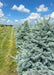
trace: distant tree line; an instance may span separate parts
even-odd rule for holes
[[[1,27],[7,26],[5,27],[10,26],[12,27],[14,25],[8,25],[0,24],[0,28]]]

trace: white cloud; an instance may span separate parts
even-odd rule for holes
[[[31,13],[29,17],[27,18],[31,19],[35,19],[40,18],[40,14],[36,13]]]
[[[5,17],[3,12],[1,8],[0,10],[0,24],[5,24],[6,22],[7,17]]]
[[[38,7],[40,8],[36,8],[37,12],[44,12],[48,11],[48,7],[44,7],[46,6],[43,4]]]
[[[51,17],[54,18],[54,12],[52,12]]]
[[[3,7],[3,3],[1,1],[0,4],[0,8]]]
[[[7,21],[6,19],[6,24],[8,25],[12,24],[10,25],[13,25],[16,23],[13,21],[8,19]]]
[[[15,25],[22,24],[20,20],[19,21],[17,20],[11,21],[13,20],[8,19],[7,21],[6,19],[6,24],[8,25],[12,24],[10,25],[14,25],[17,24]]]
[[[2,18],[0,18],[0,22],[2,22],[6,21],[6,18],[4,17]]]
[[[31,13],[30,16],[26,17],[28,18],[22,19],[18,22],[23,23],[24,23],[27,19],[29,23],[32,22],[30,23],[35,23],[35,20],[40,18],[40,14],[36,13]]]
[[[3,17],[4,15],[3,11],[2,10],[1,8],[0,11],[0,17]]]
[[[6,24],[7,17],[3,16],[4,17],[0,17],[0,24]]]
[[[30,10],[24,7],[25,6],[21,4],[18,8],[15,4],[11,9],[13,10],[17,10],[17,11],[29,13],[30,11]]]
[[[15,4],[11,9],[16,10],[18,10],[18,8]]]
[[[18,20],[15,20],[15,22],[18,22]]]
[[[7,22],[8,23],[12,22],[8,19]]]

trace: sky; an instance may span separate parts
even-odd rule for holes
[[[41,18],[42,20],[43,16],[47,16],[45,17],[48,18],[50,14],[52,19],[53,17],[54,19],[54,0],[0,0],[0,24],[15,24],[13,25],[17,24],[21,24],[25,22],[24,21],[28,20],[30,22],[34,24],[35,22],[36,24],[36,19],[37,19]]]

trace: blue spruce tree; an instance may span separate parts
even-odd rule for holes
[[[19,32],[14,34],[16,34],[15,39],[16,37],[16,41],[17,43],[16,44],[18,49],[20,49],[20,52],[16,56],[15,60],[17,61],[18,67],[17,65],[17,70],[19,75],[54,75],[54,25],[52,24],[50,24],[50,16],[48,20],[45,19],[45,16],[42,21],[40,18],[41,22],[42,23],[37,24],[34,26],[31,27],[33,28],[29,28],[28,22],[26,21],[23,26],[22,25],[20,30],[18,30],[19,28],[16,30],[14,31],[17,32],[17,31]]]

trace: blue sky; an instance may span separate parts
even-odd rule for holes
[[[46,15],[49,16],[50,14],[53,19],[54,17],[54,0],[0,0],[0,23],[5,24],[17,24],[24,23],[25,20],[29,20],[27,21],[35,23],[36,22],[35,19],[37,18],[41,18]]]

